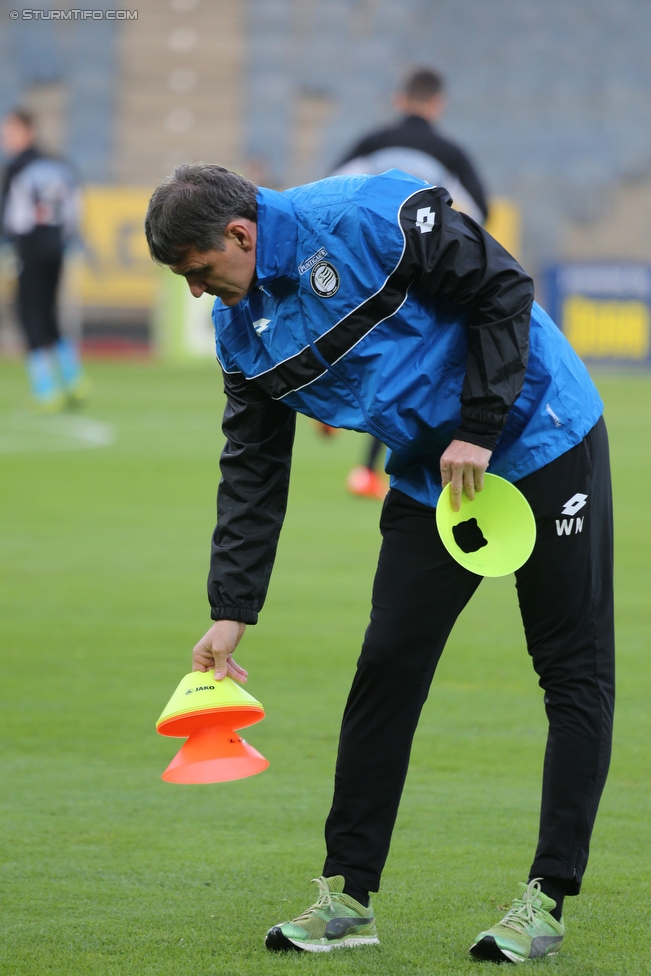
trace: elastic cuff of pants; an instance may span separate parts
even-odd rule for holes
[[[571,878],[562,877],[558,865],[551,861],[541,861],[533,865],[529,873],[529,878],[548,878],[553,879],[556,884],[563,887],[565,895],[570,896],[574,896],[580,893],[582,878],[575,876]]]
[[[327,858],[322,872],[324,877],[332,877],[338,875],[343,876],[346,883],[364,891],[375,893],[379,891],[380,887],[380,879],[376,876],[368,872],[362,870],[347,868]]]

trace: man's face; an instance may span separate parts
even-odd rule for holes
[[[199,297],[205,293],[219,297],[226,306],[233,306],[243,299],[252,287],[255,277],[257,228],[255,223],[245,218],[238,218],[226,227],[223,250],[212,249],[203,253],[192,247],[178,264],[171,266],[173,272],[185,277],[193,297]]]
[[[4,152],[9,156],[13,156],[18,155],[34,143],[35,135],[34,131],[30,126],[26,126],[20,119],[12,115],[8,115],[2,121],[0,128],[0,144]]]
[[[394,104],[400,112],[406,115],[415,115],[423,118],[430,122],[438,122],[445,111],[447,104],[445,94],[441,92],[421,101],[408,98],[403,94],[399,94],[394,97]]]

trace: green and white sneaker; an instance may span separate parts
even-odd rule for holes
[[[519,897],[514,900],[511,908],[502,920],[488,930],[481,932],[469,951],[471,955],[481,960],[516,963],[558,952],[562,943],[565,929],[562,920],[558,922],[550,913],[556,906],[556,902],[542,893],[538,879],[534,879],[527,884],[518,882]]]
[[[288,922],[273,927],[266,933],[265,946],[272,951],[293,950],[315,952],[326,952],[337,948],[379,944],[372,906],[365,908],[353,898],[343,893],[345,880],[342,875],[328,878],[323,877],[312,879],[319,889],[319,896],[316,902],[301,915]]]

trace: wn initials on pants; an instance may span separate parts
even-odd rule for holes
[[[575,519],[570,519],[556,520],[556,530],[558,536],[567,535],[571,535],[574,526],[574,533],[577,534],[581,532],[583,527],[584,518],[577,518]]]

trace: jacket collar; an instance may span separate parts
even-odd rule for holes
[[[403,116],[402,120],[402,124],[414,128],[419,128],[428,131],[433,131],[435,127],[434,123],[430,122],[422,116],[412,114]]]
[[[278,277],[297,276],[296,260],[298,232],[296,219],[290,202],[281,192],[259,187],[257,196],[258,210],[256,257],[256,285],[263,285]]]

